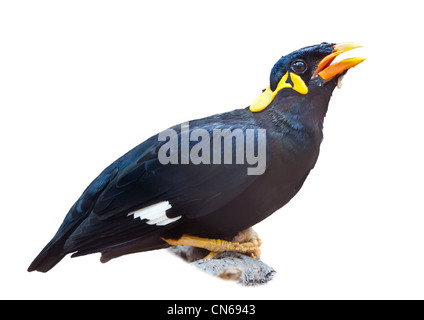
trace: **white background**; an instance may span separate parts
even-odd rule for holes
[[[422,7],[418,1],[219,1],[181,1],[2,1],[0,5],[0,125],[1,149],[0,298],[111,299],[367,299],[424,298],[423,128],[423,38]],[[98,254],[74,259],[66,258],[49,273],[26,273],[27,266],[54,234],[69,209],[89,183],[111,162],[148,137],[170,126],[184,121],[248,106],[267,85],[270,70],[280,56],[302,47],[323,42],[362,42],[364,48],[351,53],[369,58],[345,76],[342,90],[335,90],[325,122],[325,137],[318,162],[299,194],[288,205],[255,227],[264,241],[262,260],[279,271],[274,280],[265,286],[248,288],[213,278],[196,270],[164,250],[131,255],[100,265]]]

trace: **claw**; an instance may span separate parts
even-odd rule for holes
[[[202,238],[188,235],[184,235],[177,239],[170,239],[162,238],[164,241],[173,246],[180,245],[187,245],[204,249],[211,251],[204,259],[209,258],[214,258],[218,253],[230,251],[245,254],[255,259],[259,259],[261,252],[259,247],[262,243],[256,232],[255,232],[250,228],[241,232],[234,237],[232,241],[228,241],[217,239]]]

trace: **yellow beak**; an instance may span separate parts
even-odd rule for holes
[[[334,64],[331,64],[336,57],[343,53],[353,49],[362,47],[363,46],[353,43],[334,44],[334,49],[332,53],[323,58],[319,63],[312,77],[320,76],[324,81],[328,81],[337,75],[363,62],[367,58],[348,58]]]

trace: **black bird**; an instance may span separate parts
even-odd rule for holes
[[[46,272],[56,265],[66,254],[73,253],[72,257],[101,252],[101,262],[126,254],[162,248],[172,245],[185,244],[207,249],[214,253],[225,251],[236,251],[255,256],[259,255],[260,241],[250,228],[286,204],[298,192],[317,160],[322,139],[323,122],[333,90],[347,70],[362,62],[365,58],[351,58],[332,64],[333,60],[342,53],[360,46],[352,43],[338,44],[323,43],[300,49],[282,57],[274,66],[270,75],[270,84],[250,107],[191,121],[182,125],[178,125],[148,139],[112,163],[91,183],[72,207],[54,237],[34,260],[28,270]]]

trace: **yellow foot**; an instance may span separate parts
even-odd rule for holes
[[[262,242],[256,233],[250,228],[241,232],[232,239],[232,241],[228,241],[217,239],[202,238],[188,235],[185,234],[178,239],[169,239],[161,238],[171,245],[186,245],[205,249],[212,252],[204,258],[212,258],[218,253],[231,251],[245,254],[254,258],[259,258],[261,252],[259,248]]]

